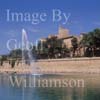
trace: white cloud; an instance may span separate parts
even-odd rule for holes
[[[39,30],[31,28],[28,28],[27,30],[32,32],[34,33],[37,32],[35,33],[39,32]]]
[[[98,22],[95,22],[92,24],[96,25],[100,25],[100,24],[99,20]]]
[[[28,26],[23,26],[23,28],[27,31],[34,33],[40,32],[40,30],[31,26],[26,25]]]
[[[13,30],[11,30],[7,32],[5,33],[9,35],[12,37],[14,37],[18,34]]]

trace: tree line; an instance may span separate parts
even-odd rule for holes
[[[89,57],[100,56],[100,29],[94,29],[93,31],[86,33],[82,34],[82,38],[79,42],[77,38],[78,37],[72,36],[71,39],[71,43],[72,47],[70,48],[69,48],[65,45],[63,41],[65,39],[58,39],[57,36],[54,36],[50,38],[46,38],[46,41],[45,41],[41,43],[41,41],[38,42],[37,46],[33,46],[33,47],[32,51],[31,51],[34,58],[39,59],[46,59],[51,58],[49,59],[55,58],[59,58],[74,57]],[[5,55],[1,56],[0,60],[1,62],[2,65],[2,61],[7,60],[7,58],[12,59],[17,59],[21,60],[22,58],[22,50],[20,49],[15,49],[17,50],[12,50],[9,54],[4,56]],[[80,51],[78,55],[75,53],[77,52],[81,49],[83,49],[83,55],[81,56]],[[42,49],[41,47],[42,44]]]

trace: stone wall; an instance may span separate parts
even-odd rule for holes
[[[74,73],[78,72],[79,73],[100,73],[100,58],[71,58],[69,59],[60,59],[46,60],[40,60],[36,62],[35,61],[35,65],[39,67],[39,69],[46,72],[59,73],[76,72]]]
[[[5,62],[3,66],[0,66],[0,72],[6,72],[4,71],[11,72],[15,72],[15,71],[19,73],[31,73],[35,72],[38,73],[53,74],[60,74],[75,73],[99,73],[100,75],[100,58],[96,58],[92,57],[94,58],[76,58],[60,59],[52,59],[44,60],[40,60],[33,62],[32,62],[30,66],[28,65],[23,64],[25,63],[19,63],[17,66],[17,62],[14,68],[12,70],[11,65],[8,64],[8,62]]]

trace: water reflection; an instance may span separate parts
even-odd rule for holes
[[[9,77],[13,77],[12,78],[14,82],[16,80],[14,76],[16,75],[9,75],[5,74],[7,75],[0,75],[0,100],[100,100],[100,80],[99,75],[74,75],[58,76],[53,76],[47,75],[38,77],[36,76],[35,75],[36,79],[79,79],[81,78],[85,80],[85,87],[36,87],[32,88],[28,87],[23,87],[23,84],[22,84],[18,87],[16,83],[14,86],[12,86],[10,80],[9,82]],[[28,75],[27,76],[25,75],[17,75],[18,79],[22,78],[20,77],[27,79],[27,80],[32,76]]]

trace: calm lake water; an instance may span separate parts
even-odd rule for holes
[[[12,75],[4,74],[0,74],[0,100],[100,100],[100,75],[75,75],[44,75],[38,76],[26,75],[22,75],[10,74]],[[54,83],[56,79],[57,84],[51,84],[50,86],[50,82],[52,82],[52,79]],[[18,84],[17,83],[13,84],[15,83],[13,82],[18,82]],[[81,80],[83,80],[82,81],[78,81]],[[43,83],[44,81],[45,83],[45,84]],[[83,84],[82,82],[83,82],[85,83]],[[30,83],[31,81],[31,85]],[[59,83],[60,81],[60,85]],[[78,83],[80,82],[80,84]],[[18,85],[19,84],[19,87]]]

